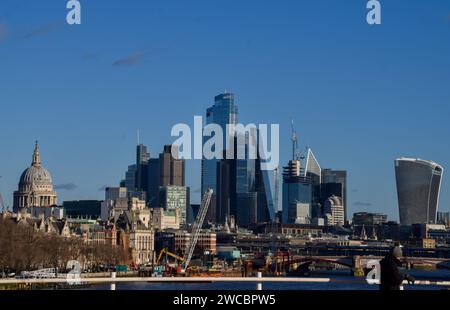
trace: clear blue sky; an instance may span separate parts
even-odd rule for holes
[[[143,142],[149,146],[153,156],[160,152],[164,144],[171,143],[170,129],[176,122],[192,123],[194,115],[203,115],[215,95],[227,89],[236,93],[240,122],[281,123],[281,156],[283,165],[290,155],[290,119],[294,118],[302,147],[310,144],[322,166],[349,170],[349,212],[361,210],[385,212],[393,219],[398,218],[393,162],[398,155],[431,159],[450,169],[450,2],[446,0],[383,0],[382,26],[366,25],[366,0],[279,1],[243,0],[158,0],[82,0],[82,26],[65,25],[65,0],[44,1],[2,0],[0,5],[0,176],[0,189],[9,205],[22,171],[30,164],[34,140],[40,141],[43,164],[53,174],[54,184],[58,186],[59,201],[74,199],[101,199],[103,185],[117,185],[129,163],[133,162],[137,128],[141,129]],[[188,162],[188,183],[195,193],[200,186],[200,163]],[[445,174],[442,190],[441,209],[450,210],[450,181]]]

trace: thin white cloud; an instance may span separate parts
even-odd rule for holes
[[[39,36],[48,34],[57,30],[63,27],[64,25],[63,23],[57,22],[53,22],[55,23],[51,23],[37,27],[38,28],[33,29],[24,35],[23,34],[23,38],[27,39],[32,38]]]
[[[363,207],[368,207],[372,206],[372,203],[368,202],[363,202],[357,201],[359,202],[354,202],[353,204],[354,206]]]
[[[150,54],[150,51],[143,51],[139,52],[135,52],[123,58],[116,60],[113,64],[113,66],[120,67],[137,65],[138,64],[148,55]]]
[[[61,184],[55,185],[54,188],[56,190],[63,190],[72,191],[76,189],[77,189],[77,185],[71,182],[72,183]]]

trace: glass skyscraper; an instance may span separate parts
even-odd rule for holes
[[[310,179],[301,174],[300,160],[291,160],[283,169],[283,217],[282,221],[289,224],[298,223],[300,218],[302,217],[298,210],[307,209],[309,214],[312,213],[313,187]]]
[[[247,225],[256,221],[255,216],[252,222],[250,219],[250,214],[256,214],[256,198],[248,194],[256,191],[256,159],[248,159],[248,136],[244,145],[237,146],[237,137],[233,139],[235,150],[242,147],[245,154],[245,159],[237,159],[237,153],[235,153],[233,159],[224,159],[217,161],[216,200],[216,222],[224,223],[226,217],[234,216],[240,225],[245,223]],[[248,202],[253,201],[253,205]]]
[[[223,145],[226,149],[226,129],[228,124],[236,124],[238,116],[238,107],[235,105],[234,94],[225,91],[224,93],[216,96],[215,99],[214,105],[207,109],[206,116],[206,124],[216,124],[222,127],[224,135]],[[214,190],[214,191],[207,217],[208,220],[215,221],[216,219],[215,211],[216,207],[217,179],[217,168],[218,160],[214,159],[209,160],[203,159],[202,162],[201,191],[203,195],[209,187]]]
[[[216,205],[216,221],[223,224],[226,218],[234,217],[238,226],[251,227],[258,223],[270,222],[275,216],[274,195],[270,180],[270,176],[274,171],[266,171],[261,169],[261,160],[257,151],[254,159],[250,155],[253,144],[258,150],[258,144],[263,142],[257,140],[257,131],[241,133],[246,136],[242,139],[245,143],[239,144],[239,137],[234,137],[233,140],[235,153],[233,159],[223,159],[218,161],[217,170],[217,179],[216,184],[217,188]],[[239,150],[246,156],[241,159],[238,157]]]
[[[322,169],[322,174],[321,193],[322,201],[324,201],[330,197],[334,195],[342,198],[344,209],[344,213],[345,221],[347,218],[347,212],[348,208],[347,203],[347,171],[343,170]]]
[[[419,159],[405,158],[400,158],[395,161],[395,168],[399,210],[400,224],[405,225],[435,223],[437,215],[441,182],[444,168],[436,163],[429,161]]]
[[[126,187],[129,194],[133,196],[136,191],[136,178],[137,168],[135,164],[128,166],[128,170],[126,171],[124,183],[124,187]]]
[[[147,173],[148,163],[150,158],[150,154],[148,151],[146,146],[142,144],[138,144],[136,148],[136,184],[135,184],[137,191],[142,192],[143,192],[147,191],[148,183]]]

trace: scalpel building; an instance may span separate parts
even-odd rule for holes
[[[420,159],[404,158],[395,159],[395,168],[399,209],[400,225],[409,225],[423,223],[435,223],[437,215],[442,175],[443,175],[443,167],[436,163]]]

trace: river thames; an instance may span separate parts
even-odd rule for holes
[[[362,277],[355,277],[345,274],[341,274],[334,272],[316,272],[311,276],[329,278],[331,282],[325,283],[270,283],[272,282],[263,283],[263,290],[378,290],[378,285],[370,285]],[[197,290],[255,290],[257,284],[253,283],[118,283],[115,290],[178,290],[182,291]],[[450,281],[450,270],[410,270],[407,272],[418,280],[441,281]],[[438,285],[405,285],[404,290],[438,290],[449,289],[450,287]],[[87,290],[110,290],[110,284],[91,285]]]

